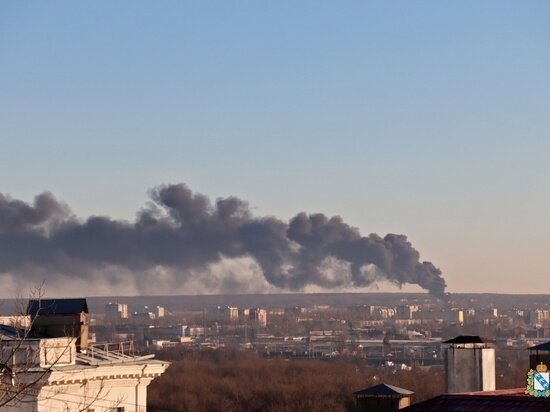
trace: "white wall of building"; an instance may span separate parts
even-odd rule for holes
[[[105,411],[111,408],[123,408],[124,412],[146,412],[147,387],[152,380],[164,372],[169,363],[150,359],[138,361],[131,361],[123,363],[89,365],[77,363],[73,365],[55,366],[50,370],[39,368],[28,369],[25,373],[17,375],[16,384],[23,384],[39,380],[18,397],[21,401],[13,401],[8,405],[1,407],[2,411],[11,412],[19,411],[24,412],[79,411],[90,409],[97,411]]]

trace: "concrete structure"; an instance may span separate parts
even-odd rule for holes
[[[228,314],[230,322],[237,322],[239,319],[239,311],[237,307],[228,307],[227,309],[229,313]]]
[[[369,315],[376,319],[390,319],[396,316],[396,309],[383,306],[370,306],[369,309]]]
[[[442,343],[450,345],[446,348],[445,355],[445,362],[448,393],[455,393],[481,391],[492,391],[496,389],[495,378],[495,352],[494,348],[477,336],[459,336],[455,338]]]
[[[3,325],[0,329],[0,364],[12,371],[24,369],[25,372],[34,367],[47,368],[57,366],[66,366],[75,364],[76,350],[76,338],[70,337],[65,337],[42,339],[31,332],[16,328]]]
[[[414,392],[387,384],[381,384],[355,392],[357,409],[356,410],[363,412],[393,412],[411,405],[411,398]]]
[[[105,307],[105,315],[106,319],[112,320],[121,319],[128,319],[128,305],[121,303],[113,303],[109,302]]]
[[[157,318],[160,318],[165,316],[165,308],[161,306],[156,306],[156,313],[155,313]]]
[[[143,311],[139,312],[134,312],[133,314],[133,318],[141,319],[146,320],[151,320],[156,318],[156,317],[155,313],[151,312],[148,307],[149,306],[144,306]]]
[[[396,317],[399,319],[412,319],[415,312],[417,312],[419,309],[418,305],[401,305],[396,307]]]
[[[249,319],[250,315],[250,309],[248,308],[241,308],[243,309],[238,309],[238,318],[245,321]]]
[[[188,327],[186,328],[185,329],[185,336],[188,337],[201,337],[210,336],[211,334],[211,328],[207,327]]]
[[[227,306],[216,306],[210,310],[210,315],[217,321],[221,323],[237,322],[239,319],[239,310],[237,307]]]
[[[550,322],[550,310],[546,309],[537,309],[533,311],[533,315],[531,319],[532,322],[535,327],[541,327],[546,324]]]
[[[469,319],[474,318],[476,315],[476,310],[473,308],[469,308],[464,311],[464,313],[465,317]]]
[[[263,328],[267,328],[267,311],[264,309],[257,308],[253,309],[249,309],[249,319],[253,321],[259,326]]]

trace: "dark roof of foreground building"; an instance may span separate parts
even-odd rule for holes
[[[358,396],[388,397],[400,397],[409,396],[415,393],[405,389],[383,383],[378,385],[355,392],[354,394]]]
[[[481,343],[487,343],[487,341],[475,335],[461,335],[456,337],[443,342],[443,343],[452,344],[467,344],[476,343],[474,344]]]
[[[88,306],[85,298],[77,298],[73,299],[33,299],[29,301],[27,308],[27,314],[33,316],[58,315],[75,314],[83,312],[88,313]]]
[[[34,332],[19,328],[7,325],[0,325],[0,338],[5,337],[9,339],[19,340],[22,339],[38,339],[42,337]]]
[[[410,406],[402,409],[403,412],[474,412],[482,411],[487,412],[532,412],[546,410],[550,410],[550,398],[540,398],[528,396],[524,392],[524,388],[456,394],[445,394]]]
[[[529,348],[527,349],[532,350],[549,351],[550,351],[550,342],[546,342]]]

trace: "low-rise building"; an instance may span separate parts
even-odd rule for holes
[[[88,333],[87,328],[73,329],[61,334],[61,323],[71,324],[74,319],[80,319],[83,312],[87,313],[86,301],[61,299],[29,303],[29,310],[34,321],[29,330],[2,325],[0,329],[0,364],[3,379],[0,395],[1,410],[6,412],[25,411],[41,412],[61,410],[66,411],[90,411],[145,412],[147,403],[147,385],[156,377],[161,375],[168,366],[168,362],[153,360],[154,355],[140,356],[135,355],[132,344],[91,345],[82,335]]]

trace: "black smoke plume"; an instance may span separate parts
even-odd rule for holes
[[[174,282],[188,280],[189,273],[200,273],[223,259],[248,257],[254,259],[268,283],[281,289],[300,291],[309,284],[325,288],[364,287],[382,278],[400,286],[407,283],[417,285],[442,298],[446,286],[440,270],[429,262],[420,262],[418,253],[404,235],[389,234],[383,237],[374,234],[363,236],[339,217],[329,218],[322,214],[298,214],[287,223],[273,217],[254,217],[246,202],[235,197],[221,198],[212,203],[207,196],[193,192],[184,184],[158,186],[150,191],[150,203],[137,214],[135,221],[130,222],[95,216],[83,221],[76,218],[68,207],[48,192],[37,195],[32,205],[0,194],[0,275],[31,281],[37,271],[48,278],[78,279],[100,273],[107,268],[117,268],[134,278],[128,280],[143,285],[160,281],[150,276],[153,268],[165,268]]]

